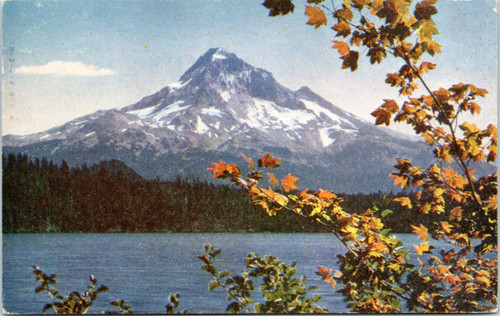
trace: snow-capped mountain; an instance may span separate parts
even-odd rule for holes
[[[144,176],[170,178],[180,174],[188,177],[207,178],[211,176],[205,171],[209,161],[226,160],[236,162],[241,161],[240,153],[257,156],[269,152],[284,159],[283,173],[291,172],[301,179],[300,183],[311,188],[322,187],[347,192],[377,191],[395,189],[387,176],[392,170],[396,157],[404,156],[422,162],[430,159],[427,146],[421,142],[398,137],[335,106],[305,87],[293,91],[280,85],[268,71],[251,66],[232,53],[217,48],[208,50],[175,82],[132,105],[116,110],[99,111],[43,132],[24,136],[7,135],[3,137],[4,152],[21,152],[37,157],[44,156],[54,160],[66,160],[69,164],[94,163],[107,159],[120,159]]]

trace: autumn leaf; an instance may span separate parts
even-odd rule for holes
[[[265,153],[258,161],[259,168],[263,166],[267,168],[267,169],[271,169],[280,167],[279,161],[280,163],[281,159],[279,158],[271,158],[271,154],[269,153]]]
[[[425,73],[428,72],[428,71],[436,68],[436,65],[432,63],[428,62],[422,62],[421,66],[420,67],[420,71]]]
[[[358,65],[359,53],[356,51],[352,51],[351,49],[348,54],[341,57],[343,60],[342,69],[346,69],[350,67],[351,71],[355,71],[357,69]]]
[[[420,239],[427,241],[429,238],[428,229],[424,226],[421,223],[419,227],[412,225],[411,226],[413,230],[413,233],[418,234]]]
[[[332,41],[336,44],[332,46],[333,49],[337,49],[340,55],[345,55],[349,53],[349,47],[348,43],[340,41],[336,41]]]
[[[328,200],[337,198],[337,197],[334,193],[328,192],[330,191],[320,189],[315,193],[317,197],[318,197],[323,200]]]
[[[253,159],[250,158],[245,156],[245,155],[241,153],[240,155],[249,163],[249,167],[250,169],[254,169],[255,168],[255,164],[253,160]]]
[[[352,10],[344,6],[344,9],[339,10],[335,12],[335,17],[340,20],[343,20],[350,21],[353,19],[353,15]]]
[[[446,221],[440,221],[439,223],[442,230],[447,234],[451,233],[451,229],[454,227],[451,225]]]
[[[295,184],[298,180],[298,178],[294,177],[290,174],[289,174],[282,180],[280,180],[281,183],[284,190],[287,191],[295,189],[297,189],[297,187],[295,185]]]
[[[376,118],[376,122],[375,123],[376,125],[380,125],[384,124],[388,126],[390,125],[391,116],[391,112],[384,108],[380,107],[374,111],[370,114]]]
[[[210,172],[214,173],[214,178],[219,178],[223,179],[229,176],[238,175],[240,172],[238,168],[233,164],[229,165],[222,161],[218,161],[220,162],[218,164],[211,162],[212,166],[212,168],[207,168]]]
[[[318,7],[314,6],[307,6],[306,4],[305,13],[309,19],[308,18],[307,24],[312,25],[314,25],[316,29],[325,24],[327,24],[327,19],[325,14],[323,10]]]
[[[351,33],[351,29],[348,23],[344,21],[343,21],[336,24],[331,28],[336,31],[337,31],[336,37],[337,36],[341,36],[346,37]]]
[[[468,182],[465,178],[458,174],[454,169],[450,167],[451,168],[443,168],[444,172],[443,171],[443,176],[446,180],[446,181],[452,188],[463,189],[463,188]]]
[[[395,198],[394,200],[395,202],[399,202],[401,205],[402,206],[406,206],[409,208],[407,209],[412,209],[412,205],[411,200],[407,197],[403,197],[399,198]]]
[[[382,107],[392,113],[394,113],[398,111],[399,109],[399,107],[396,101],[391,99],[383,99],[384,102],[381,107]]]
[[[294,5],[291,0],[266,0],[263,4],[266,8],[270,10],[269,14],[270,16],[285,15],[291,12],[293,13],[294,9]]]
[[[331,276],[332,269],[330,269],[317,265],[318,271],[316,271],[316,274],[320,276],[322,280],[330,284],[334,287],[336,286],[336,284],[334,280]]]
[[[418,3],[417,4],[415,8],[414,15],[418,20],[423,20],[430,19],[432,15],[436,14],[438,12],[436,8],[433,5],[438,1],[436,0],[425,0]]]
[[[407,187],[409,182],[409,177],[405,175],[394,174],[390,174],[389,177],[391,177],[395,178],[394,184],[397,186],[399,185],[403,189]]]
[[[278,183],[277,179],[276,178],[274,175],[275,174],[269,173],[267,173],[267,174],[269,178],[269,180],[272,184],[277,185]]]
[[[429,243],[426,241],[420,244],[421,245],[416,246],[415,253],[422,255],[424,253],[429,251],[430,247]]]

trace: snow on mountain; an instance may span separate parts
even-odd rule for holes
[[[71,121],[61,126],[39,133],[23,136],[8,135],[3,137],[4,151],[28,153],[33,156],[45,156],[52,159],[65,160],[73,164],[85,162],[93,163],[103,159],[120,159],[143,175],[153,177],[159,176],[170,177],[177,175],[181,169],[184,174],[204,178],[209,159],[231,158],[237,159],[239,153],[262,154],[268,151],[287,160],[289,165],[284,164],[284,172],[295,170],[303,171],[309,176],[314,172],[317,182],[310,185],[331,187],[346,191],[366,191],[384,174],[384,186],[392,181],[385,179],[391,171],[395,156],[403,154],[415,158],[423,157],[420,151],[425,147],[421,143],[395,136],[333,105],[306,87],[293,91],[279,84],[268,71],[251,66],[232,53],[216,47],[207,51],[180,77],[179,81],[169,84],[159,91],[119,110],[100,111]],[[345,176],[355,174],[364,179],[351,182],[331,183]]]

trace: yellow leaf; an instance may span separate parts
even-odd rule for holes
[[[255,164],[253,160],[253,159],[250,158],[241,153],[240,155],[249,163],[249,167],[250,169],[254,169],[255,168]]]
[[[269,178],[269,180],[272,184],[277,185],[278,183],[278,182],[275,177],[274,174],[268,173],[267,174]]]
[[[332,41],[336,44],[332,46],[333,49],[337,49],[340,55],[345,55],[349,53],[350,49],[348,43],[339,41]]]
[[[318,7],[314,6],[308,6],[306,5],[305,13],[308,17],[309,18],[307,22],[307,24],[312,25],[314,25],[316,29],[325,24],[327,24],[327,19],[325,14],[323,10]]]
[[[395,198],[394,201],[396,202],[400,202],[401,206],[406,206],[409,208],[407,209],[412,209],[412,207],[411,200],[407,197],[402,197],[400,198]]]
[[[413,230],[413,233],[418,234],[420,239],[427,241],[429,238],[428,229],[424,226],[421,223],[419,227],[412,225],[411,226]]]
[[[417,246],[416,247],[415,253],[422,255],[423,255],[424,252],[428,252],[429,250],[429,243],[426,241]]]
[[[453,226],[449,224],[449,223],[445,221],[441,221],[440,224],[441,229],[447,234],[451,233],[451,229]]]

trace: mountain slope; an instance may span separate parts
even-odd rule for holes
[[[175,82],[134,104],[118,110],[99,111],[41,133],[23,136],[8,135],[3,137],[4,152],[21,152],[37,157],[44,156],[54,160],[66,160],[69,164],[94,163],[104,160],[120,159],[143,176],[171,178],[179,175],[207,179],[211,178],[206,170],[210,161],[225,160],[237,162],[242,160],[238,153],[255,156],[268,152],[285,159],[281,174],[292,173],[301,179],[299,183],[310,188],[323,187],[345,192],[365,192],[395,189],[387,176],[392,170],[396,157],[405,157],[420,163],[428,163],[431,159],[427,145],[407,138],[399,137],[340,109],[305,87],[293,91],[279,84],[269,72],[249,65],[234,54],[220,49],[210,49],[203,55]]]

